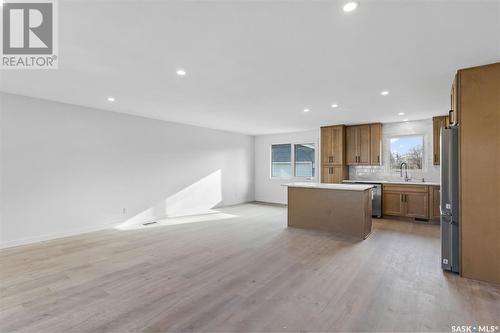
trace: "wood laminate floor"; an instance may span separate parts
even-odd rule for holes
[[[179,222],[193,222],[170,225],[161,224],[136,230],[108,230],[0,251],[1,275],[0,332],[28,331],[33,332],[116,332],[139,331],[150,332],[183,331],[223,332],[353,331],[451,331],[451,325],[500,325],[500,287],[441,272],[439,226],[387,220],[374,220],[374,231],[368,239],[360,242],[323,233],[286,227],[286,208],[254,204],[247,204],[221,209],[222,215],[207,216],[205,221],[194,222],[188,218]]]

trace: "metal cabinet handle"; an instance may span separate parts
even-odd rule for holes
[[[380,163],[380,155],[377,155],[377,163]]]
[[[448,121],[449,125],[453,126],[457,124],[456,123],[453,116],[451,116],[455,114],[454,110],[450,110],[448,114],[448,119],[449,117]]]

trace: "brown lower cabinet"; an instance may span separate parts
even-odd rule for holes
[[[343,180],[348,179],[348,167],[346,166],[341,165],[337,166],[329,165],[323,165],[321,169],[321,182],[324,183],[342,183]]]
[[[429,208],[430,219],[435,221],[439,221],[440,219],[440,186],[429,186],[429,196],[430,210]]]
[[[390,185],[388,184],[383,186],[383,215],[391,216],[410,217],[424,219],[429,219],[429,190],[427,185]]]
[[[428,192],[427,191],[423,192],[404,192],[404,199],[406,211],[406,216],[409,217],[420,218],[425,219],[429,219],[429,209],[428,205],[429,203],[429,199]]]

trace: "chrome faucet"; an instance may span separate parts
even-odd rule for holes
[[[403,165],[405,168],[405,176],[404,178],[405,182],[409,181],[410,179],[408,176],[407,169],[408,171],[408,166],[406,162],[402,162],[400,165],[400,177],[403,177]]]

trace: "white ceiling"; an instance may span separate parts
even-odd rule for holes
[[[311,129],[325,124],[380,121],[385,122],[426,118],[448,112],[450,84],[456,69],[500,61],[500,1],[460,0],[387,0],[359,0],[360,6],[355,12],[347,14],[342,11],[343,1],[216,1],[77,1],[59,0],[59,69],[48,71],[1,71],[0,86],[1,91],[160,119],[251,134],[262,134]],[[178,78],[174,72],[181,67],[187,70],[187,77]],[[384,97],[380,95],[381,90],[389,90],[391,95]],[[113,104],[107,101],[108,95],[117,98]],[[341,106],[335,110],[329,106],[336,102]],[[403,118],[397,112],[406,112]]]

